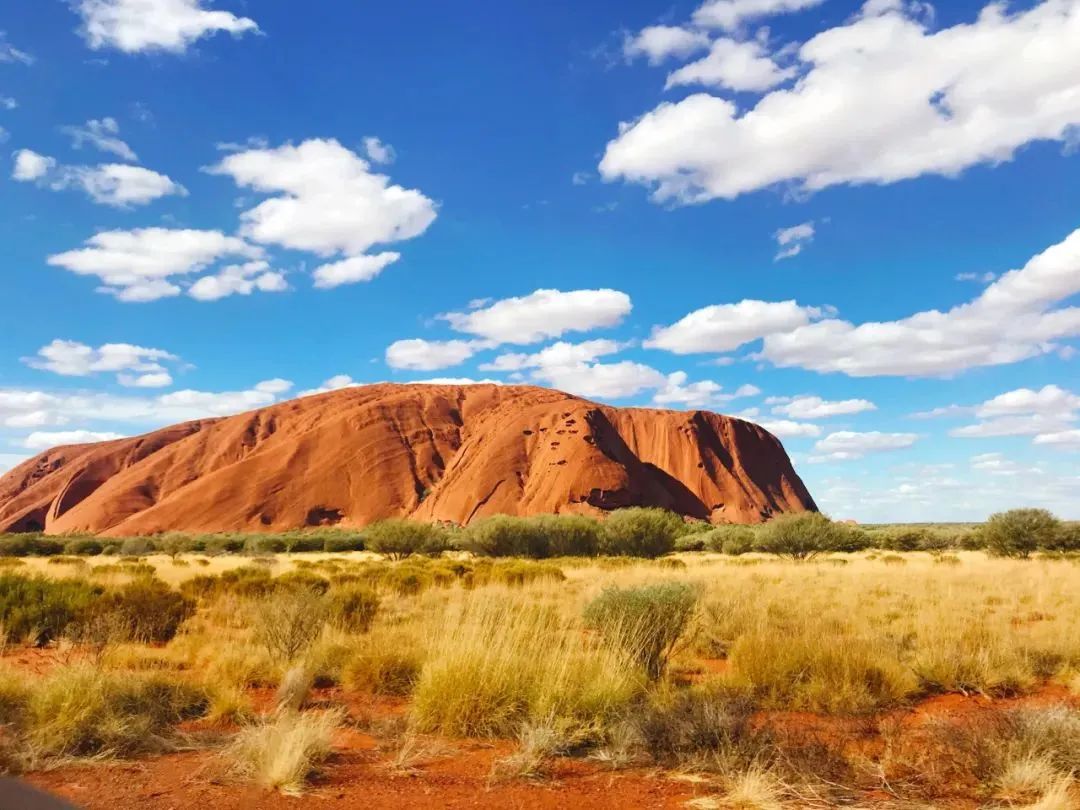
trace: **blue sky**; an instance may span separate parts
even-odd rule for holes
[[[981,3],[817,0],[505,4],[411,3],[402,8],[350,3],[222,0],[45,0],[13,4],[0,15],[0,123],[7,167],[0,176],[3,318],[0,334],[0,469],[52,444],[135,433],[178,420],[239,411],[313,390],[354,383],[452,378],[545,384],[614,404],[710,409],[749,417],[778,433],[820,505],[836,516],[870,520],[969,520],[1010,506],[1037,505],[1080,519],[1080,387],[1075,355],[1080,333],[1080,0],[1018,2],[996,10]]]

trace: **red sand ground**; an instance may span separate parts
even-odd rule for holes
[[[490,514],[589,513],[629,505],[659,506],[713,522],[755,523],[772,514],[816,508],[779,441],[759,425],[703,411],[685,412],[603,406],[553,390],[523,386],[463,386],[378,384],[302,398],[232,417],[191,422],[130,439],[51,449],[0,476],[0,532],[43,530],[54,534],[86,532],[115,536],[150,534],[163,531],[271,531],[323,525],[361,526],[375,519],[397,516],[464,523]]]

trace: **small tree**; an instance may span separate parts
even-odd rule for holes
[[[781,515],[768,522],[761,530],[756,543],[755,550],[795,560],[807,560],[824,553],[858,550],[867,546],[866,533],[836,524],[824,515],[814,512],[797,514]]]
[[[265,599],[259,606],[256,616],[255,636],[273,658],[283,663],[292,663],[312,645],[321,632],[327,618],[327,601],[325,596],[304,588],[284,588]]]
[[[494,515],[478,521],[468,526],[461,541],[461,545],[467,550],[477,555],[496,557],[520,557],[543,558],[549,556],[549,543],[547,534],[539,523],[523,518],[506,515]]]
[[[1044,509],[1027,508],[1010,510],[992,515],[982,529],[982,536],[987,550],[994,556],[1025,558],[1038,549],[1052,549],[1058,540],[1061,529],[1061,523],[1052,513]]]
[[[663,509],[647,507],[632,507],[614,511],[606,518],[601,537],[601,553],[614,556],[627,556],[655,558],[673,551],[676,539],[686,532],[686,525],[681,516]]]
[[[608,588],[585,608],[584,617],[587,626],[599,633],[610,642],[622,648],[641,663],[649,679],[658,680],[664,673],[671,656],[693,617],[698,599],[698,591],[690,584],[673,582],[634,588]]]
[[[363,530],[364,545],[369,550],[386,555],[392,559],[399,560],[414,554],[437,554],[449,548],[449,534],[443,527],[433,524],[395,518],[375,522]]]

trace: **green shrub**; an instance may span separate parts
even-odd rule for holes
[[[370,629],[378,612],[380,601],[378,594],[370,587],[363,585],[352,585],[333,589],[331,593],[329,605],[329,615],[332,622],[348,632],[367,633]]]
[[[869,541],[865,532],[855,528],[836,524],[820,513],[806,512],[775,517],[765,525],[757,536],[755,550],[795,560],[806,560],[823,553],[860,550],[867,547]]]
[[[142,556],[154,552],[156,549],[153,539],[145,537],[131,537],[123,540],[120,547],[120,553],[125,556]]]
[[[327,617],[328,602],[325,596],[304,588],[291,588],[281,590],[264,599],[256,613],[255,636],[258,643],[265,647],[270,656],[281,663],[292,663],[309,649],[321,632]]]
[[[119,625],[127,631],[131,640],[143,643],[164,643],[170,641],[176,634],[180,626],[194,611],[194,601],[173,590],[163,582],[142,578],[105,593],[90,609],[91,615],[114,617]]]
[[[376,522],[366,527],[363,532],[363,541],[366,548],[372,551],[386,555],[392,559],[399,560],[414,554],[438,554],[449,548],[449,532],[440,525],[395,518]]]
[[[908,552],[925,549],[931,534],[924,529],[907,527],[890,530],[874,535],[874,547],[892,551]]]
[[[75,538],[68,541],[64,546],[64,554],[82,556],[93,556],[100,555],[104,548],[101,542],[92,538]]]
[[[7,536],[0,538],[0,557],[52,556],[63,553],[64,543],[58,540],[34,533],[26,533]]]
[[[708,550],[735,556],[744,554],[753,551],[756,540],[755,532],[746,526],[738,525],[725,525],[716,527],[705,533],[702,537]]]
[[[653,558],[673,552],[676,539],[686,532],[686,525],[681,516],[663,509],[644,507],[633,507],[612,511],[605,520],[601,537],[601,552],[608,555]]]
[[[2,574],[0,578],[0,622],[9,638],[26,640],[37,645],[43,645],[59,636],[89,608],[102,592],[101,588],[77,579],[54,580],[39,576],[27,577],[14,574]]]
[[[496,557],[521,557],[542,558],[550,556],[548,537],[539,523],[523,518],[506,515],[495,515],[483,519],[469,525],[459,542],[464,549],[481,556]]]
[[[600,540],[603,529],[602,524],[596,519],[583,515],[538,515],[528,518],[530,522],[537,526],[546,538],[547,546],[547,556],[557,557],[568,556],[577,556],[592,557],[597,555],[600,545]]]
[[[276,590],[301,588],[319,594],[324,594],[329,590],[330,584],[328,579],[308,571],[296,570],[283,574],[273,581]]]
[[[333,553],[338,553],[352,551],[363,551],[365,547],[362,535],[357,534],[353,535],[346,535],[338,537],[327,537],[323,543],[323,551]]]
[[[282,553],[286,552],[287,548],[286,543],[282,538],[275,536],[257,536],[253,537],[248,537],[244,542],[244,552],[251,554],[264,555]]]
[[[683,583],[665,583],[648,586],[627,588],[609,588],[587,605],[584,614],[585,624],[638,660],[651,680],[657,680],[664,674],[670,657],[687,629],[695,611],[699,593],[693,586]]]
[[[1027,558],[1036,550],[1055,548],[1061,529],[1061,523],[1053,514],[1044,509],[1027,508],[1011,510],[993,514],[982,528],[982,538],[988,551],[995,556],[1021,558]]]

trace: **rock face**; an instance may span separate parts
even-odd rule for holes
[[[777,438],[753,423],[712,413],[607,407],[553,390],[523,386],[378,384],[306,397],[231,417],[190,422],[129,439],[55,448],[25,462],[0,478],[0,531],[90,532],[116,537],[169,531],[268,531],[320,525],[362,526],[374,520],[394,516],[465,523],[490,514],[588,513],[635,505],[659,506],[710,522],[756,523],[778,513],[817,509]]]

